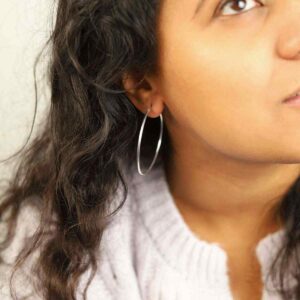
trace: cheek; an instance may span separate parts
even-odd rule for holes
[[[258,160],[263,157],[269,157],[272,152],[275,156],[274,150],[284,146],[278,138],[284,132],[280,123],[279,105],[274,103],[275,99],[267,99],[271,75],[271,55],[267,55],[264,50],[249,50],[236,45],[226,46],[216,44],[212,47],[197,45],[182,48],[178,47],[176,51],[169,52],[164,58],[163,80],[167,106],[177,123],[190,133],[219,151],[231,156]],[[300,143],[297,143],[297,150],[300,150]]]

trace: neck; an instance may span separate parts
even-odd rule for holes
[[[246,236],[252,241],[256,241],[266,234],[277,230],[282,227],[282,222],[278,216],[278,208],[284,196],[299,175],[300,164],[275,164],[251,163],[213,157],[198,160],[187,148],[182,147],[183,151],[172,154],[165,164],[166,178],[176,204],[186,221],[194,231],[210,240],[215,240],[219,237],[226,236],[233,233],[237,236]]]

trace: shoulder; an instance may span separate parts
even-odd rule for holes
[[[135,182],[134,177],[130,177],[127,187],[128,189],[125,195],[124,188],[120,185],[118,190],[115,194],[110,212],[112,212],[121,205],[119,209],[110,217],[109,222],[106,226],[103,232],[99,249],[98,263],[96,272],[87,291],[88,299],[99,300],[99,295],[97,290],[101,285],[113,299],[124,300],[130,299],[133,300],[141,300],[139,285],[139,281],[136,266],[136,255],[140,250],[137,244],[137,239],[140,234],[140,225],[138,213],[137,202],[134,186]],[[83,278],[82,285],[86,280],[88,272]]]
[[[29,240],[38,228],[40,218],[40,214],[39,210],[35,204],[38,198],[32,197],[21,206],[16,222],[16,226],[14,231],[14,235],[11,242],[8,247],[1,251],[0,278],[0,299],[2,300],[11,299],[9,287],[14,264],[23,247],[28,244]],[[31,297],[34,293],[31,284],[32,275],[30,269],[32,262],[36,256],[35,252],[18,270],[14,275],[13,280],[13,285],[17,295],[21,294],[26,295],[27,299],[38,299],[37,296]],[[8,227],[1,222],[1,240],[3,239]]]
[[[141,226],[138,209],[138,201],[145,201],[139,198],[137,191],[137,186],[139,186],[139,192],[143,193],[137,179],[138,175],[130,173],[127,179],[127,194],[121,184],[113,197],[112,206],[112,211],[121,204],[120,208],[110,218],[108,223],[103,232],[98,252],[97,270],[88,288],[87,293],[89,300],[99,299],[99,295],[108,300],[113,299],[132,299],[130,300],[140,299],[139,284],[137,270],[137,255],[143,251],[142,247],[148,247],[143,235],[145,234]],[[0,300],[6,300],[11,299],[9,292],[9,282],[12,269],[12,265],[20,251],[29,239],[39,228],[41,213],[37,205],[24,205],[20,210],[17,220],[17,225],[14,238],[8,248],[1,253],[1,257],[7,264],[0,264]],[[20,276],[13,286],[17,285],[16,293],[24,295],[24,291],[28,295],[32,292],[31,287],[31,281],[30,264],[34,263],[34,257],[28,262],[26,270],[22,269]],[[90,269],[83,274],[79,284],[79,294],[83,291],[89,278],[91,270]],[[31,299],[41,299],[36,295]],[[143,239],[142,246],[140,240]]]
[[[164,188],[162,180],[163,172],[161,168],[155,168],[152,173],[147,176],[139,175],[136,170],[132,167],[126,182],[127,192],[125,193],[123,185],[120,185],[114,197],[112,206],[110,212],[116,211],[111,217],[104,231],[101,246],[112,255],[116,253],[128,251],[126,257],[134,259],[133,254],[142,247],[138,245],[136,240],[148,233],[144,220],[146,216],[150,218],[156,218],[155,211],[151,212],[153,208],[156,204],[153,198],[157,199],[157,195],[164,192]],[[122,249],[118,246],[122,244]],[[156,202],[160,202],[159,198]],[[120,206],[117,210],[115,209]]]

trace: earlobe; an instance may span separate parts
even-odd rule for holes
[[[164,108],[164,102],[158,98],[153,101],[152,101],[150,106],[148,107],[151,107],[151,111],[149,113],[149,117],[155,118],[159,117],[159,115],[163,112]]]

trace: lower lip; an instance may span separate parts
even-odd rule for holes
[[[295,96],[297,97],[290,98],[284,101],[285,104],[291,106],[300,107],[300,96]]]

